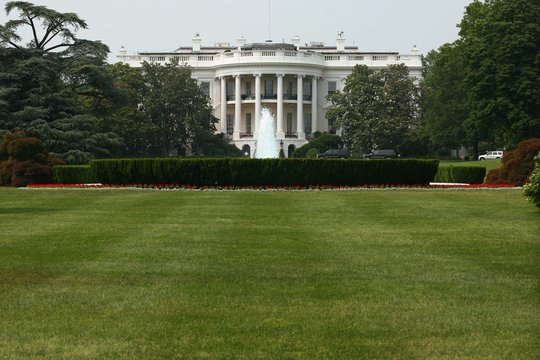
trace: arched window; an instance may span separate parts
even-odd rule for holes
[[[292,153],[294,152],[295,148],[295,146],[291,144],[291,145],[288,146],[288,153],[287,157],[289,158],[292,157]]]
[[[251,157],[250,146],[246,144],[246,145],[243,146],[242,149],[243,152],[246,157]]]

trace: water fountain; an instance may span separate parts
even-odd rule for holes
[[[257,133],[256,140],[256,147],[254,155],[255,158],[278,158],[278,152],[275,134],[275,127],[274,125],[275,121],[272,112],[267,108],[262,108],[261,113],[259,124],[256,124]]]

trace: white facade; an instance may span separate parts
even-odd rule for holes
[[[375,69],[381,69],[389,65],[404,63],[408,67],[410,76],[421,80],[422,74],[422,63],[421,56],[415,46],[410,54],[361,52],[354,46],[345,46],[345,38],[339,33],[335,46],[331,47],[320,43],[311,43],[300,47],[300,37],[293,38],[290,44],[270,42],[247,44],[244,38],[238,39],[238,46],[231,46],[227,43],[208,47],[201,46],[201,39],[198,34],[193,39],[192,47],[183,47],[168,53],[140,53],[129,56],[123,47],[117,60],[135,67],[141,66],[144,61],[164,64],[174,58],[192,68],[193,76],[210,97],[215,116],[220,120],[216,130],[224,133],[229,142],[253,156],[261,107],[268,107],[276,119],[276,148],[282,148],[287,156],[296,148],[308,142],[316,131],[331,133],[335,131],[325,118],[326,112],[331,104],[325,97],[336,90],[342,90],[346,79],[355,65],[360,64]]]

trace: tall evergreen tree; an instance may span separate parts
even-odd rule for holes
[[[18,19],[8,21],[4,26],[0,26],[0,133],[12,132],[24,128],[32,135],[40,138],[53,156],[61,158],[71,163],[84,163],[92,158],[110,156],[121,145],[121,139],[113,133],[99,133],[97,126],[97,119],[84,113],[79,101],[79,95],[98,97],[120,97],[104,67],[108,48],[99,42],[78,39],[75,34],[78,29],[87,27],[86,23],[74,13],[60,13],[43,6],[38,6],[25,2],[8,2],[5,8],[8,15],[12,12],[18,12]],[[23,40],[19,34],[20,28],[29,28],[33,39],[22,46]]]

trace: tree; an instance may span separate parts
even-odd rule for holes
[[[327,113],[327,119],[335,122],[337,127],[341,129],[343,141],[351,153],[359,154],[378,148],[392,148],[398,150],[403,142],[409,137],[416,133],[420,124],[419,102],[420,98],[419,86],[408,75],[408,68],[404,65],[393,65],[377,72],[362,65],[356,65],[347,79],[343,92],[338,91],[328,97],[332,103],[332,107]]]
[[[145,89],[142,96],[141,109],[158,129],[158,140],[161,147],[163,156],[176,156],[180,154],[195,154],[200,153],[200,149],[205,139],[204,134],[215,132],[215,124],[218,120],[213,115],[209,99],[191,76],[191,69],[185,66],[179,66],[177,58],[164,66],[152,63],[143,62],[142,73],[145,84]]]
[[[98,119],[100,132],[112,132],[119,135],[124,141],[122,154],[132,157],[147,157],[158,156],[161,152],[158,136],[158,128],[144,111],[140,111],[146,87],[141,68],[131,67],[125,64],[118,63],[113,65],[108,65],[107,70],[114,81],[114,86],[124,91],[125,100],[120,102],[111,98],[89,97],[83,98],[83,102],[87,112]]]
[[[524,139],[540,136],[540,116],[538,107],[540,103],[540,25],[540,5],[539,1],[521,0],[488,0],[483,2],[476,1],[467,6],[464,18],[460,24],[460,43],[459,48],[463,53],[463,65],[465,73],[464,83],[467,89],[470,113],[464,122],[469,138],[475,138],[479,140],[500,142],[511,148]]]
[[[84,113],[79,101],[79,96],[102,98],[109,97],[121,98],[121,94],[115,89],[107,75],[104,66],[108,48],[99,42],[77,39],[75,33],[80,28],[86,28],[86,23],[73,13],[60,13],[42,6],[38,6],[25,2],[7,2],[6,13],[19,12],[19,18],[8,22],[0,28],[0,135],[26,128],[31,135],[39,137],[52,154],[73,163],[82,163],[96,157],[111,156],[121,144],[121,139],[112,133],[98,133],[97,119]],[[22,38],[17,34],[21,27],[27,27],[32,35],[32,40],[25,45],[21,45]]]
[[[453,44],[446,44],[440,47],[438,51],[431,51],[428,55],[430,65],[426,68],[423,92],[426,100],[424,117],[426,129],[431,139],[435,144],[452,149],[457,149],[464,145],[473,144],[475,139],[467,139],[467,133],[464,124],[469,114],[467,90],[464,83],[465,78],[463,53],[460,48],[460,41]]]

